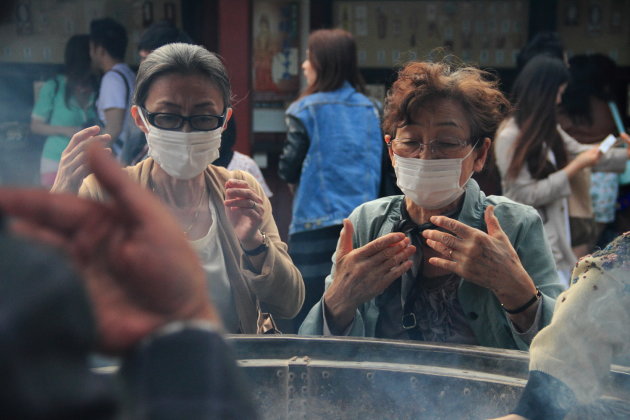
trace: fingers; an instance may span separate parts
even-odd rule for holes
[[[84,129],[80,131],[73,135],[64,152],[69,152],[76,148],[80,144],[91,137],[98,135],[100,131],[100,126],[93,126]]]
[[[451,218],[444,216],[433,216],[430,218],[430,222],[452,233],[458,237],[464,239],[466,239],[473,235],[476,229],[475,229],[460,222]]]
[[[69,194],[57,194],[51,195],[42,190],[0,189],[0,206],[6,213],[38,226],[49,229],[59,234],[64,235],[73,231],[79,227],[82,220],[93,211],[97,204]]]
[[[407,236],[401,241],[396,243],[386,248],[374,257],[379,257],[385,261],[389,260],[394,257],[403,250],[410,246],[410,240]]]
[[[107,237],[111,235],[115,230],[115,226],[112,226],[112,215],[108,213],[107,208],[101,207],[99,214],[92,214],[90,218],[86,220],[82,228],[77,232],[72,241],[72,250],[77,259],[82,262],[87,260],[98,251],[98,248],[103,246],[106,242]]]
[[[377,271],[381,266],[383,271],[389,271],[403,263],[407,261],[416,251],[416,246],[411,245],[403,248],[398,251],[398,252],[387,259],[380,262],[376,261],[379,267],[375,268]]]
[[[353,231],[354,233],[352,222],[347,218],[343,220],[343,227],[341,231],[337,247],[336,256],[337,260],[351,252],[353,249]]]
[[[171,217],[163,218],[167,213],[156,197],[136,183],[131,180],[128,175],[124,173],[119,165],[111,155],[101,148],[94,145],[88,148],[87,153],[88,164],[95,175],[99,182],[105,189],[120,209],[120,213],[129,219],[141,222],[150,221],[148,222],[162,223],[167,219],[177,224]],[[156,217],[161,218],[156,221]]]
[[[238,213],[243,216],[247,216],[251,219],[257,221],[262,221],[262,217],[264,213],[264,211],[261,206],[257,205],[253,208],[249,207],[239,207],[237,206],[227,207],[228,211],[233,214]]]
[[[413,262],[408,260],[406,260],[398,265],[391,268],[388,272],[383,275],[380,281],[380,289],[379,294],[383,293],[387,287],[406,272],[411,269]]]
[[[445,257],[443,258],[452,259],[453,257],[453,253],[455,252],[454,248],[449,247],[440,242],[434,240],[428,239],[427,238],[426,243],[429,247],[433,249],[439,253]]]
[[[494,206],[488,206],[485,211],[484,216],[485,222],[487,227],[487,231],[490,236],[497,236],[504,235],[504,232],[501,227],[498,219],[494,213]]]
[[[380,253],[380,252],[397,243],[404,240],[406,237],[404,233],[400,232],[393,232],[378,238],[374,240],[362,247],[358,249],[358,255],[362,258],[370,258]]]
[[[245,194],[242,196],[232,197],[224,200],[224,205],[228,207],[233,207],[254,208],[255,206],[259,207],[263,207],[263,200],[254,194],[254,195]],[[227,191],[226,194],[227,197]]]
[[[250,188],[249,187],[241,188],[233,187],[226,189],[226,202],[231,199],[248,199],[253,201],[259,204],[263,204],[263,199]]]
[[[432,229],[429,229],[422,232],[423,237],[427,240],[427,244],[437,251],[443,253],[444,248],[451,250],[461,250],[464,244],[464,240],[454,236],[446,232],[436,230]],[[472,232],[467,235],[472,237]]]
[[[450,272],[455,273],[461,276],[465,277],[462,270],[461,266],[456,262],[448,259],[436,257],[432,257],[427,261],[434,266]]]
[[[226,189],[233,188],[250,188],[249,184],[245,181],[240,179],[238,179],[231,178],[226,181],[225,186]]]
[[[109,141],[111,137],[107,134],[104,135],[94,136],[83,140],[81,143],[71,147],[69,144],[64,151],[64,155],[60,164],[60,171],[63,171],[67,173],[72,173],[76,171],[78,167],[86,164],[86,150],[93,144],[98,144],[104,147]]]
[[[68,247],[68,242],[67,237],[52,230],[23,220],[16,220],[11,223],[11,230],[16,234],[56,248],[67,249]]]

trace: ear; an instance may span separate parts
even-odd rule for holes
[[[130,110],[132,116],[136,125],[140,130],[146,134],[148,133],[148,129],[145,125],[140,115],[141,110],[140,109],[137,105],[133,105]]]
[[[393,166],[395,166],[395,158],[392,150],[391,143],[391,136],[389,135],[385,135],[384,138],[388,152],[392,165]]]
[[[481,147],[477,149],[477,155],[474,162],[473,167],[474,172],[481,172],[485,164],[492,142],[490,138],[486,137],[483,141],[483,143]]]
[[[231,108],[227,108],[226,113],[224,114],[226,114],[223,126],[222,128],[222,132],[226,130],[229,121],[233,113],[233,109],[230,107]]]

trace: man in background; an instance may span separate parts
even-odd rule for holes
[[[96,104],[98,115],[104,125],[104,132],[110,135],[112,139],[112,151],[124,163],[126,150],[133,145],[125,144],[134,131],[133,123],[130,112],[132,96],[135,88],[135,74],[124,61],[128,41],[126,29],[118,22],[110,18],[94,19],[90,24],[90,55],[94,67],[103,74]]]

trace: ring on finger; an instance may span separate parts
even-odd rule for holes
[[[449,249],[449,258],[453,259],[452,258],[453,254],[453,249]]]
[[[256,203],[255,201],[250,199],[251,204],[249,208],[251,209],[255,209],[256,207]]]

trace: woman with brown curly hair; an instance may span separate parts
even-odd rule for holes
[[[444,63],[415,62],[402,69],[387,98],[383,128],[399,186],[405,195],[381,198],[361,205],[345,221],[323,298],[311,311],[300,329],[300,334],[334,334],[472,344],[504,348],[527,349],[534,335],[550,321],[556,296],[562,291],[540,218],[534,209],[497,196],[485,196],[471,176],[483,168],[494,131],[509,111],[509,104],[490,74],[471,67],[458,68]]]

